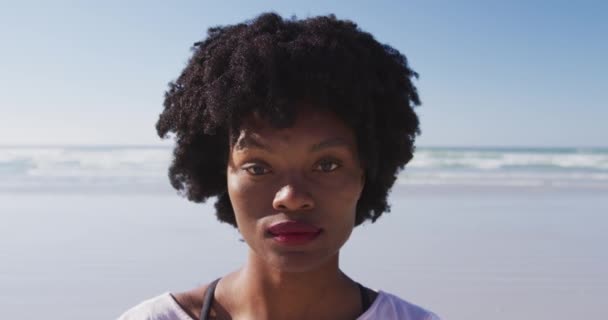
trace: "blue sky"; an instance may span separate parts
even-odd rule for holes
[[[187,61],[192,43],[205,37],[207,27],[240,22],[266,11],[274,11],[282,15],[304,17],[333,13],[339,18],[354,20],[363,30],[371,33],[381,42],[390,44],[405,54],[420,77],[417,83],[424,104],[417,109],[421,119],[422,133],[417,143],[421,146],[588,146],[608,147],[608,113],[606,99],[608,87],[608,1],[250,1],[0,1],[0,145],[114,145],[118,144],[155,145],[171,144],[156,137],[154,124],[162,106],[162,98],[168,82],[177,76]]]

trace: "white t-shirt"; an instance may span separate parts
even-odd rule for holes
[[[357,318],[357,320],[373,320],[377,319],[388,320],[440,320],[436,315],[420,307],[403,300],[398,297],[386,292],[380,291],[372,304],[366,312]],[[143,302],[127,311],[117,319],[119,320],[193,320],[177,303],[168,292],[161,295]]]

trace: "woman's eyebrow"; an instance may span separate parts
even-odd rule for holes
[[[315,152],[326,148],[339,147],[343,147],[350,148],[351,146],[346,140],[342,138],[337,137],[335,138],[330,138],[312,146],[310,150],[311,152]]]
[[[238,139],[236,143],[235,144],[235,150],[253,149],[253,148],[265,150],[271,152],[273,148],[271,148],[260,141],[253,136],[247,135],[245,135]]]

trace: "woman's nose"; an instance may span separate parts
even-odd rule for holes
[[[293,183],[288,183],[283,186],[275,195],[273,202],[273,208],[276,210],[285,210],[289,211],[308,210],[314,208],[314,201],[311,193],[306,190],[301,184]]]

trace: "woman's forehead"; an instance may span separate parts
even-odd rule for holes
[[[314,143],[331,143],[356,144],[354,131],[348,125],[332,112],[323,110],[308,108],[299,110],[291,127],[278,128],[258,115],[251,115],[244,119],[237,134],[234,139],[235,147],[253,146],[265,148],[267,144],[278,143],[295,143],[304,140]]]

